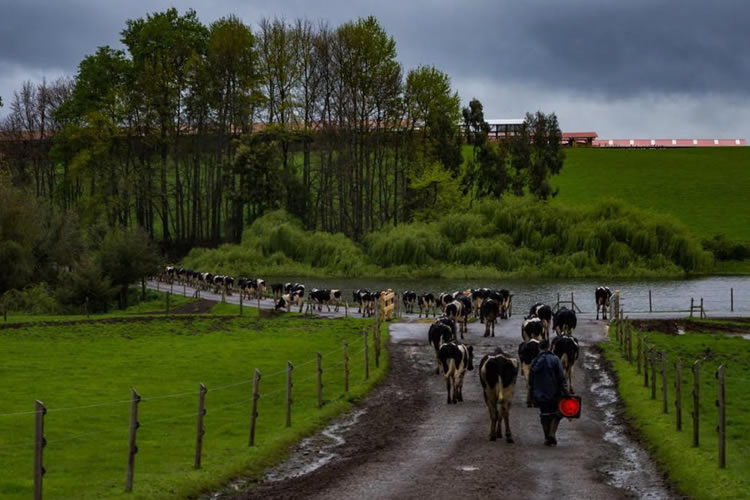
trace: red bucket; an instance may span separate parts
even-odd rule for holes
[[[579,418],[581,411],[581,398],[578,396],[568,396],[560,399],[558,406],[559,411],[563,417],[570,418]]]

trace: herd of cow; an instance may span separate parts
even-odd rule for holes
[[[577,322],[576,312],[561,306],[554,314],[550,306],[538,302],[532,306],[521,327],[522,340],[518,348],[518,357],[507,354],[499,347],[492,352],[483,356],[479,364],[479,373],[484,399],[490,413],[490,441],[503,437],[502,426],[504,421],[506,442],[513,443],[509,421],[509,414],[519,368],[526,380],[527,394],[526,400],[527,406],[532,407],[531,395],[529,388],[529,374],[532,363],[541,350],[540,345],[543,340],[549,341],[550,324],[556,335],[551,342],[551,351],[559,357],[568,383],[570,393],[574,395],[573,376],[575,363],[579,355],[578,341],[573,335]],[[433,346],[437,360],[436,375],[442,369],[446,383],[447,403],[452,404],[462,401],[462,388],[465,374],[474,368],[474,347],[460,342],[457,337],[457,322],[462,318],[446,306],[442,315],[429,327],[428,342]],[[494,322],[501,313],[493,315],[497,307],[491,303],[494,299],[487,296],[479,303],[480,319],[485,322],[485,337],[494,333]],[[600,311],[606,319],[612,293],[608,287],[598,287],[595,293],[598,320]],[[461,329],[461,340],[465,330]],[[462,305],[466,305],[466,301],[461,300]]]

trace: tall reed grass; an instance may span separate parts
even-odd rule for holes
[[[244,231],[241,245],[224,245],[214,250],[194,249],[185,259],[184,266],[238,275],[284,275],[350,277],[494,277],[507,276],[563,278],[605,276],[632,277],[672,277],[710,271],[714,265],[712,254],[704,250],[698,237],[673,217],[648,212],[608,200],[589,207],[542,203],[528,198],[509,198],[501,201],[483,201],[467,212],[448,214],[433,222],[390,225],[366,236],[361,246],[342,234],[306,231],[299,221],[282,211],[271,212],[258,219]]]

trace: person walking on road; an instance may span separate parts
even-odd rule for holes
[[[540,342],[540,352],[531,365],[529,379],[530,391],[534,403],[540,410],[540,418],[545,437],[545,446],[557,446],[556,433],[561,417],[558,408],[559,400],[564,396],[569,396],[567,381],[559,358],[549,350],[549,342],[546,338]]]

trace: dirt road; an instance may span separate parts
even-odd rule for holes
[[[525,380],[519,379],[510,421],[516,444],[488,441],[489,423],[476,369],[465,380],[463,404],[446,405],[444,378],[433,373],[434,354],[426,343],[427,323],[401,323],[391,326],[392,371],[387,380],[369,396],[355,413],[343,417],[321,433],[297,446],[288,461],[268,473],[265,481],[248,491],[249,486],[240,480],[209,498],[316,498],[320,499],[403,498],[473,498],[502,495],[511,498],[673,498],[675,494],[668,490],[646,453],[629,438],[619,419],[619,406],[612,380],[602,368],[594,345],[604,337],[604,323],[583,319],[576,332],[583,349],[575,379],[576,392],[583,397],[582,419],[560,423],[557,448],[544,447],[537,409],[525,407]],[[482,338],[482,325],[473,323],[465,341],[475,346],[475,361],[498,345],[514,353],[520,338],[520,317],[501,322],[494,338]]]

